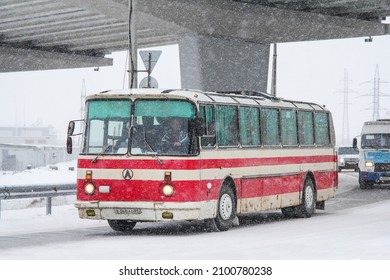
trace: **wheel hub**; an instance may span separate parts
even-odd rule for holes
[[[228,194],[223,194],[223,195],[220,200],[219,212],[221,217],[223,220],[227,220],[231,217],[233,208],[233,204],[232,199]]]
[[[307,187],[305,191],[305,199],[306,205],[310,207],[313,204],[314,200],[314,195],[313,191],[311,187]]]

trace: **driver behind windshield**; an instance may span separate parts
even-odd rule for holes
[[[182,153],[188,150],[188,146],[189,140],[187,130],[188,129],[184,128],[183,121],[182,119],[176,117],[169,119],[169,126],[161,140],[161,146],[163,151],[168,152],[178,153]]]

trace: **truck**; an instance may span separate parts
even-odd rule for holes
[[[353,139],[353,147],[359,150],[359,184],[361,189],[366,189],[379,184],[390,184],[390,119],[379,119],[375,121],[366,121],[363,125],[360,136]]]

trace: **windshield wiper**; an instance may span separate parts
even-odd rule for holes
[[[108,152],[111,147],[112,149],[112,145],[108,145],[110,144],[107,145],[103,147],[101,152],[97,155],[96,156],[92,161],[92,163],[95,163],[97,161],[98,157],[107,152],[107,150]]]
[[[151,152],[152,157],[155,157],[157,161],[160,165],[163,165],[163,162],[159,158],[156,151],[154,151],[154,150],[149,143],[146,138],[146,134],[144,129],[143,137],[143,141],[145,145],[152,153]]]

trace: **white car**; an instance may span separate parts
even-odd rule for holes
[[[357,172],[359,170],[358,166],[359,162],[359,152],[358,150],[353,148],[354,147],[338,147],[338,171],[341,172],[343,168],[344,169],[353,169]]]

